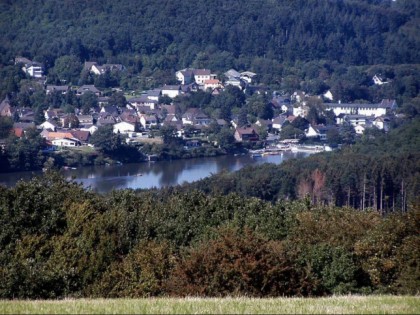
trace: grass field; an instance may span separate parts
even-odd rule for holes
[[[172,298],[124,299],[83,299],[52,301],[42,301],[18,300],[14,301],[0,300],[0,314],[7,314],[140,314],[420,314],[420,297],[416,296],[341,296],[339,297],[317,298],[275,298],[269,299],[235,298],[214,299],[210,298],[192,298],[180,299]]]

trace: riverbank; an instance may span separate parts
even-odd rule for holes
[[[174,298],[121,299],[88,299],[44,300],[33,301],[35,300],[0,301],[0,306],[3,314],[112,314],[247,314],[416,314],[420,313],[420,298],[416,296],[337,296],[322,298],[267,298],[259,299],[242,297],[236,298],[186,298],[182,299]]]
[[[70,167],[66,170],[61,168],[61,172],[67,179],[72,179],[98,192],[105,193],[115,189],[138,189],[159,188],[177,185],[198,180],[218,173],[224,171],[234,172],[248,165],[256,165],[266,163],[270,163],[279,164],[288,159],[307,156],[307,153],[300,153],[286,152],[282,155],[276,155],[253,158],[249,154],[229,155],[224,155],[209,157],[171,160],[152,162],[147,162],[120,164],[93,165],[81,167]],[[20,180],[28,181],[35,176],[43,176],[42,171],[27,171],[25,172],[4,173],[0,174],[0,184],[10,187],[14,186]],[[141,173],[143,176],[136,176]]]

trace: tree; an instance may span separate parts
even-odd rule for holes
[[[0,139],[9,137],[11,133],[13,126],[13,119],[10,117],[8,117],[0,116]]]
[[[78,128],[79,126],[79,121],[78,117],[74,114],[68,114],[64,119],[63,123],[63,127],[66,128]]]
[[[114,133],[113,132],[113,127],[109,125],[100,126],[96,132],[91,136],[89,142],[95,146],[99,150],[105,153],[111,153],[117,151],[122,145],[120,136]]]
[[[57,75],[61,82],[68,84],[70,83],[76,85],[78,84],[79,79],[82,68],[82,65],[80,61],[76,56],[72,55],[66,55],[68,56],[63,56],[56,59],[54,67],[51,71],[52,73]]]
[[[91,92],[86,92],[88,93],[84,93],[80,98],[80,103],[83,114],[88,114],[92,108],[96,108],[98,105],[98,98],[95,94]]]
[[[175,127],[171,125],[164,125],[166,126],[162,126],[159,130],[159,133],[162,138],[165,145],[167,145],[171,144],[175,141],[176,142],[179,140],[177,136],[177,131]]]
[[[221,148],[227,151],[232,151],[235,147],[235,139],[233,133],[233,131],[229,128],[224,126],[216,136],[216,140],[220,148]]]

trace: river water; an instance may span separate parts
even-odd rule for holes
[[[83,186],[99,193],[105,193],[115,189],[122,189],[129,188],[134,189],[172,186],[189,182],[193,182],[225,170],[231,172],[236,171],[248,165],[256,165],[264,163],[270,163],[279,164],[288,159],[304,157],[309,153],[301,153],[285,152],[279,155],[271,155],[262,157],[254,158],[248,155],[234,156],[224,156],[166,161],[137,163],[111,166],[101,166],[83,167],[62,171],[63,175],[67,178],[83,184]],[[42,176],[43,172],[20,172],[12,173],[0,174],[0,184],[8,186],[14,186],[18,180],[28,180],[35,176]]]

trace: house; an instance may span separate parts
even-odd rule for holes
[[[193,71],[193,69],[184,69],[176,72],[176,76],[177,80],[181,82],[182,85],[186,85],[191,84],[194,78]]]
[[[51,141],[54,146],[61,147],[73,147],[80,146],[81,144],[79,140],[71,138],[59,138]]]
[[[158,100],[151,99],[146,95],[142,95],[142,96],[129,99],[128,101],[130,105],[134,108],[136,108],[140,113],[140,108],[143,107],[148,107],[148,109],[153,109],[157,108],[159,102],[158,101]]]
[[[362,125],[358,125],[354,127],[356,134],[361,135],[365,132],[366,128],[366,126]]]
[[[137,128],[135,123],[131,123],[123,121],[113,125],[113,132],[116,133],[122,133],[122,134],[130,132],[135,132]]]
[[[34,111],[30,108],[17,108],[15,111],[15,112],[19,118],[19,121],[22,122],[33,123],[35,120],[35,115]]]
[[[120,120],[126,122],[136,124],[139,122],[139,116],[138,116],[136,111],[131,109],[126,109],[119,115]]]
[[[324,103],[326,109],[334,111],[334,115],[338,116],[341,114],[353,114],[368,116],[374,116],[376,117],[383,116],[390,112],[395,110],[397,107],[396,100],[384,99],[378,104],[371,104],[349,103],[341,103],[340,101],[337,103]]]
[[[199,85],[204,85],[204,82],[211,79],[215,77],[214,75],[213,77],[209,69],[194,69],[193,72],[194,77],[194,81]]]
[[[381,130],[383,130],[386,132],[388,132],[390,127],[390,119],[387,117],[377,117],[372,121],[372,125]]]
[[[162,88],[161,93],[163,95],[165,95],[171,98],[175,98],[175,97],[180,95],[181,93],[181,89],[180,85],[166,85]]]
[[[309,111],[309,107],[305,105],[301,104],[299,105],[295,104],[293,107],[292,115],[297,117],[299,116],[303,118],[306,117]]]
[[[89,131],[81,130],[72,130],[69,132],[73,135],[73,139],[79,140],[81,144],[87,144],[89,140],[91,134]]]
[[[239,78],[236,78],[232,77],[225,81],[225,86],[232,85],[230,86],[235,86],[241,89],[243,89],[245,87],[245,83]]]
[[[80,96],[84,94],[89,92],[94,94],[100,97],[101,93],[94,85],[83,85],[76,91],[76,95]]]
[[[0,116],[4,116],[11,117],[12,115],[12,109],[9,98],[6,96],[4,100],[0,103]]]
[[[116,117],[117,116],[119,115],[119,110],[117,106],[109,105],[105,106],[103,106],[100,111],[100,113],[103,113],[111,115]]]
[[[241,77],[241,73],[240,73],[234,69],[231,69],[224,73],[224,74],[228,79],[235,78],[239,79]]]
[[[68,86],[63,86],[51,85],[47,85],[46,90],[46,94],[48,95],[52,93],[66,94],[70,89],[70,87]]]
[[[373,81],[375,85],[382,85],[388,83],[390,83],[385,81],[387,80],[383,80],[383,78],[379,75],[375,74],[372,79],[372,81]]]
[[[182,116],[182,121],[184,125],[200,125],[205,126],[209,124],[210,124],[211,120],[201,109],[197,108],[189,108]]]
[[[187,68],[176,72],[176,77],[179,82],[183,85],[187,85],[193,82],[197,84],[202,86],[206,80],[209,80],[215,78],[215,75],[211,74],[210,70],[206,69],[193,69]]]
[[[219,80],[217,79],[209,79],[204,82],[204,90],[211,89],[209,90],[214,90],[214,89],[222,87],[221,86],[221,84]]]
[[[124,66],[120,64],[105,64],[101,66],[95,62],[91,64],[89,70],[90,72],[96,75],[102,75],[106,73],[107,71],[109,72],[118,71],[122,71],[124,70]]]
[[[247,141],[258,141],[259,139],[259,137],[257,133],[254,128],[250,127],[245,127],[243,128],[236,128],[234,136],[236,140],[236,141],[240,142]]]
[[[79,126],[88,127],[92,126],[94,121],[93,120],[93,116],[91,115],[78,115],[77,117],[79,121]]]
[[[256,75],[257,74],[249,71],[245,71],[240,73],[240,79],[241,79],[249,84],[251,84],[253,80]]]
[[[97,126],[100,126],[113,125],[117,122],[116,118],[112,115],[108,114],[105,113],[105,114],[100,115],[97,120]]]
[[[320,133],[318,129],[315,127],[311,125],[309,125],[308,129],[305,130],[305,134],[306,138],[316,138],[320,137]]]
[[[23,71],[28,75],[35,78],[42,78],[43,76],[43,68],[41,63],[35,62],[23,57],[16,57],[15,60],[15,64],[21,64],[22,66],[22,71]]]
[[[337,128],[334,126],[314,125],[309,125],[308,129],[305,130],[305,134],[306,138],[319,138],[319,140],[324,141],[328,140],[327,139],[327,135],[329,129],[330,130],[332,128]]]
[[[175,114],[167,114],[165,118],[162,123],[164,125],[172,125],[179,122],[179,121]]]
[[[65,115],[64,111],[61,109],[49,109],[44,111],[44,117],[46,120],[57,119],[58,119]]]
[[[359,125],[364,125],[362,126],[371,125],[371,123],[374,119],[374,116],[370,116],[370,117],[363,115],[345,115],[344,117],[344,121],[350,124],[355,127]]]
[[[280,115],[272,119],[272,128],[277,130],[280,131],[287,120],[286,116],[282,115]]]
[[[87,126],[86,126],[80,129],[80,130],[84,131],[88,131],[91,135],[98,130],[98,127],[95,125],[93,125],[89,127]]]
[[[55,122],[51,120],[48,120],[39,125],[40,128],[44,130],[45,129],[53,131],[56,131],[58,127],[56,123]]]
[[[105,96],[100,96],[97,98],[98,104],[98,105],[102,107],[103,106],[105,106],[109,104],[110,98],[111,97]]]
[[[65,138],[72,139],[74,138],[73,134],[69,131],[64,131],[62,130],[53,132],[55,131],[53,131],[43,130],[40,134],[41,136],[47,140],[51,141],[57,139],[63,139]]]
[[[158,124],[158,120],[155,114],[144,114],[140,115],[140,123],[144,129],[149,129],[154,126],[157,126]]]
[[[334,100],[333,99],[333,95],[331,91],[329,90],[323,94],[324,99],[326,99],[330,101]]]
[[[256,126],[261,127],[266,127],[269,131],[272,127],[272,121],[270,120],[266,120],[259,118],[255,123]]]

